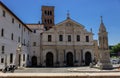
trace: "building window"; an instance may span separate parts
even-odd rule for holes
[[[32,52],[35,54],[35,51]]]
[[[44,26],[45,30],[49,29],[45,26],[45,28]]]
[[[10,63],[13,63],[13,54],[11,52],[10,57]]]
[[[89,36],[86,36],[86,42],[89,42]]]
[[[12,23],[14,23],[14,18],[12,18]]]
[[[50,24],[52,24],[52,19],[50,19]]]
[[[2,48],[2,54],[4,54],[5,48],[5,46],[0,47]]]
[[[49,18],[47,21],[48,25],[49,23]]]
[[[25,54],[23,54],[23,61],[25,61]]]
[[[45,21],[44,19],[46,25],[47,21],[45,18]]]
[[[24,31],[25,33],[25,29],[24,27]]]
[[[29,43],[30,43],[28,40],[28,45],[29,47]]]
[[[4,34],[4,29],[1,29],[1,35],[3,38]]]
[[[36,42],[33,42],[33,46],[36,46]]]
[[[52,15],[52,11],[50,11],[50,15]]]
[[[52,36],[50,35],[48,35],[48,42],[51,42],[52,40]]]
[[[50,12],[48,10],[48,15],[50,15]]]
[[[19,30],[21,28],[21,24],[19,24]]]
[[[18,37],[18,41],[20,44],[20,37]]]
[[[45,9],[45,15],[47,15],[47,11]]]
[[[80,41],[80,35],[77,35],[77,41]]]
[[[13,32],[11,35],[11,40],[13,40],[14,36]]]
[[[4,63],[4,58],[1,58],[1,63]]]
[[[36,33],[36,32],[35,28],[33,32]]]
[[[68,35],[68,42],[71,42],[71,35]]]
[[[3,9],[3,15],[5,18],[6,14],[5,11]]]
[[[29,62],[29,55],[27,55],[27,59]]]
[[[24,40],[24,47],[25,45],[25,38]]]
[[[59,35],[59,41],[63,41],[63,35]]]

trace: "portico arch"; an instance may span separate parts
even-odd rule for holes
[[[86,52],[85,55],[85,65],[89,66],[88,65],[92,62],[92,57],[90,52]]]
[[[32,67],[36,67],[37,65],[37,57],[35,56],[34,55],[31,59],[32,63]]]
[[[67,63],[67,66],[73,66],[74,65],[73,62],[73,56],[72,52],[68,52],[67,55],[67,61],[66,59]]]
[[[53,58],[53,53],[49,52],[46,54],[46,67],[53,67],[53,60],[54,56]]]

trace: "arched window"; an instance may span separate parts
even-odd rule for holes
[[[47,11],[45,9],[45,15],[47,15]]]
[[[48,15],[49,17],[50,13],[48,10]]]
[[[52,11],[50,11],[50,15],[52,15]]]
[[[47,21],[49,25],[49,18]]]
[[[50,24],[52,24],[52,19],[50,19]]]
[[[47,21],[46,20],[45,18],[45,25]]]
[[[4,34],[4,29],[2,27],[1,31],[1,35],[3,38]]]

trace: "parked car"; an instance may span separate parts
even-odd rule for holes
[[[112,64],[119,64],[120,62],[120,60],[117,58],[112,58],[111,61]]]

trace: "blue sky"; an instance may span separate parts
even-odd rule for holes
[[[55,22],[56,24],[66,19],[66,16],[68,9],[70,13],[70,17],[74,20],[84,25],[87,30],[90,31],[91,27],[93,29],[94,37],[94,39],[98,39],[98,33],[100,22],[100,16],[103,16],[103,20],[106,27],[109,35],[108,34],[109,40],[109,45],[114,45],[118,43],[120,43],[120,0],[0,0],[15,14],[25,23],[38,23],[38,21],[41,21],[41,6],[44,5],[55,6]]]

